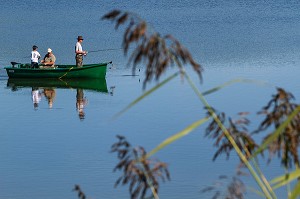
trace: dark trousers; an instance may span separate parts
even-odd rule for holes
[[[31,68],[39,68],[38,63],[36,62],[31,62]]]

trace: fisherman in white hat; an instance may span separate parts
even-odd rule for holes
[[[40,67],[42,68],[54,68],[55,66],[55,64],[56,58],[52,52],[52,49],[48,48],[48,52],[45,56],[43,60],[40,62],[44,65],[42,66]]]

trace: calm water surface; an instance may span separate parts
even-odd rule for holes
[[[140,65],[141,72],[137,72],[137,76],[131,76],[131,70],[126,67],[127,60],[119,49],[122,41],[122,30],[116,31],[110,22],[100,20],[101,16],[112,9],[121,9],[136,12],[148,21],[155,29],[163,34],[171,33],[185,45],[204,68],[204,83],[200,85],[198,79],[191,69],[187,70],[202,92],[230,80],[242,78],[256,80],[256,84],[244,83],[234,84],[206,97],[208,102],[217,109],[225,112],[235,118],[238,111],[250,111],[252,122],[249,128],[254,129],[258,123],[255,114],[270,98],[276,91],[275,86],[282,87],[293,93],[298,102],[300,97],[300,86],[298,77],[300,61],[300,24],[299,1],[265,1],[258,3],[254,1],[227,1],[222,3],[207,1],[128,1],[124,2],[98,1],[52,1],[26,2],[15,0],[1,4],[0,25],[2,39],[0,47],[0,93],[1,97],[0,112],[1,119],[0,144],[0,198],[24,199],[29,198],[78,198],[72,191],[74,184],[80,184],[85,193],[92,198],[130,198],[126,187],[113,188],[115,181],[121,174],[112,171],[117,162],[116,155],[109,152],[117,134],[126,136],[133,146],[142,145],[149,151],[159,144],[163,140],[204,116],[203,106],[186,82],[177,78],[137,105],[116,120],[110,120],[114,115],[143,93],[142,86],[144,66]],[[37,88],[41,95],[39,103],[35,106],[32,100],[32,86],[12,87],[3,68],[12,61],[28,62],[32,45],[39,45],[39,51],[43,56],[49,46],[57,57],[57,63],[70,64],[75,62],[73,50],[78,35],[83,35],[84,39],[83,48],[90,51],[103,50],[88,55],[83,62],[90,63],[106,61],[114,61],[108,70],[105,83],[107,91],[103,92],[90,89],[83,89],[84,109],[84,119],[80,117],[76,105],[77,87],[56,88],[52,108],[43,93],[44,87]],[[156,154],[157,158],[168,163],[172,181],[162,184],[160,191],[160,198],[208,198],[212,195],[202,195],[201,189],[216,182],[219,175],[234,175],[238,161],[234,154],[228,162],[222,156],[213,163],[212,158],[215,151],[212,140],[204,138],[204,127],[199,127],[196,131]],[[284,172],[277,162],[273,161],[271,165],[263,167],[268,178],[272,178]],[[285,199],[284,190],[278,190],[278,195]],[[254,194],[248,191],[247,198],[257,198]],[[246,178],[250,185],[256,186],[250,178]],[[169,71],[162,79],[174,72]],[[156,84],[152,82],[148,88]]]

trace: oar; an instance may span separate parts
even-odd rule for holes
[[[60,79],[68,74],[68,72],[72,70],[74,67],[71,67],[65,74],[59,77],[59,79]]]

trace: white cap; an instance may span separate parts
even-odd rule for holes
[[[52,52],[52,49],[48,48],[48,52]]]

